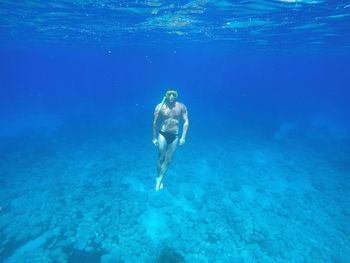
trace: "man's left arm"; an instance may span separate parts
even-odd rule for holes
[[[182,114],[183,120],[184,124],[183,122],[182,136],[181,136],[179,144],[182,145],[185,143],[187,131],[189,126],[188,114],[187,109],[185,105],[183,105]]]

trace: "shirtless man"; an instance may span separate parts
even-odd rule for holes
[[[185,143],[186,136],[189,124],[187,110],[185,105],[176,101],[178,94],[175,89],[168,89],[162,103],[157,105],[154,113],[153,128],[153,144],[158,147],[159,151],[157,166],[158,175],[156,179],[156,191],[157,191],[163,188],[163,178],[167,170],[175,152],[177,144],[182,145]],[[180,120],[182,116],[183,123],[182,135],[179,140],[178,136]],[[160,129],[157,140],[157,122],[160,118]]]

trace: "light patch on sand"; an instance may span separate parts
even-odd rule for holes
[[[162,212],[162,211],[157,209],[151,208],[148,209],[148,210],[141,215],[139,219],[139,223],[143,225],[145,227],[147,235],[154,241],[156,242],[162,239],[163,238],[170,236],[170,232],[167,226],[166,221],[166,217]]]
[[[211,183],[215,183],[218,180],[217,175],[213,169],[207,159],[201,159],[194,163],[193,167],[195,167],[195,169],[194,173],[195,177],[194,179],[199,182],[205,184],[209,182]]]

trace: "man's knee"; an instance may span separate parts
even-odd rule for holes
[[[172,161],[172,156],[167,156],[166,159],[167,164],[170,164]]]
[[[165,159],[165,155],[159,155],[158,160],[159,163],[163,163],[164,162],[166,158]]]

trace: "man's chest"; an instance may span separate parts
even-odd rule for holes
[[[181,114],[181,108],[178,106],[172,108],[166,107],[162,110],[162,115],[166,118],[179,118]]]

